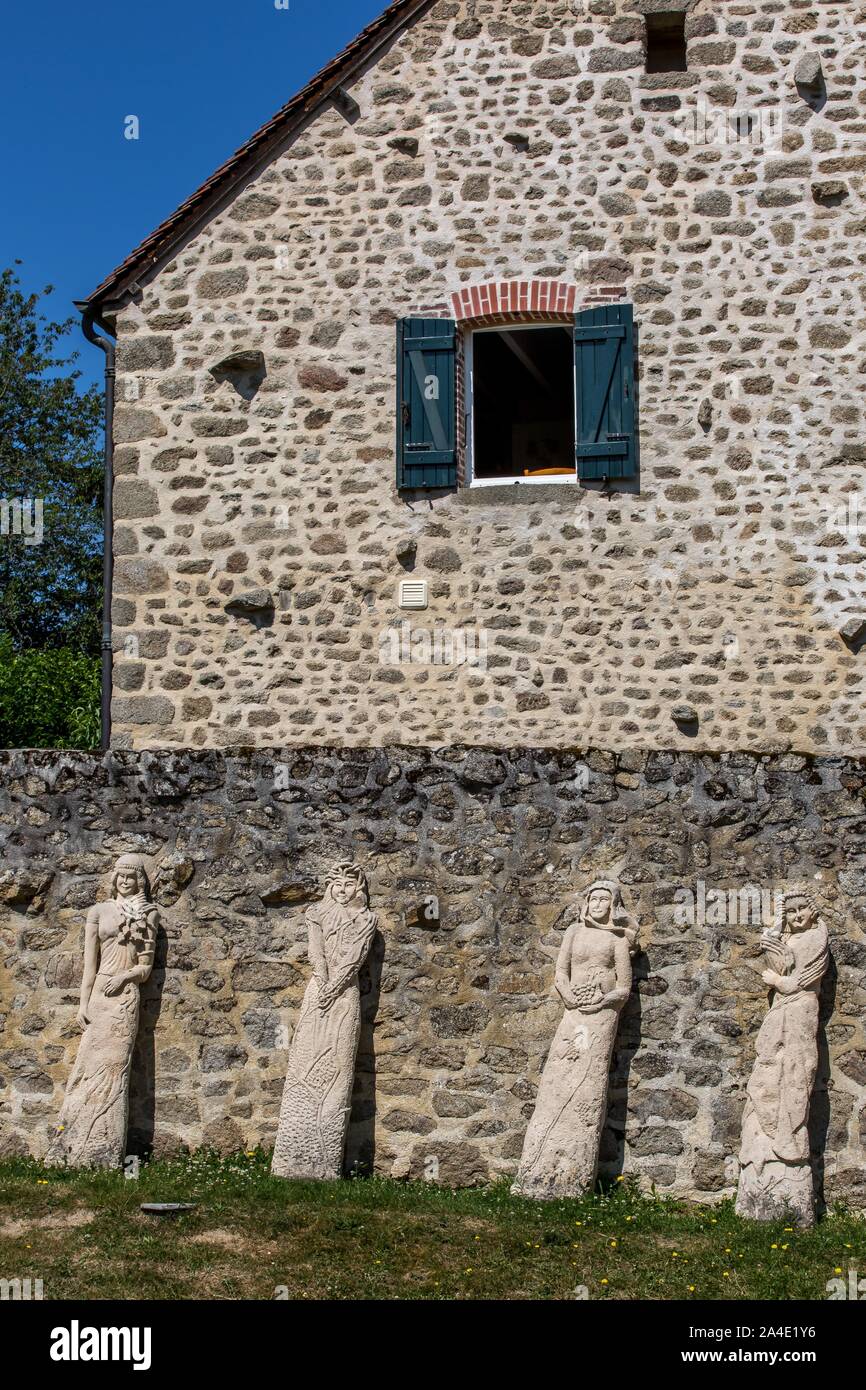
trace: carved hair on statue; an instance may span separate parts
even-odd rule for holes
[[[813,892],[810,886],[804,884],[787,889],[776,897],[775,908],[776,924],[781,932],[787,931],[786,922],[788,904],[797,901],[805,902],[814,920],[820,918],[820,912]]]
[[[126,870],[136,870],[138,891],[150,899],[150,883],[143,857],[134,853],[128,853],[120,856],[115,863],[112,873],[110,884],[111,897],[117,897],[117,881],[120,874]]]
[[[626,936],[630,953],[633,957],[638,951],[639,923],[627,910],[624,905],[620,886],[616,881],[605,879],[598,879],[589,884],[583,892],[578,919],[583,924],[588,914],[588,905],[591,894],[595,891],[605,891],[610,895],[611,903],[609,922],[609,929]]]
[[[346,859],[339,861],[331,868],[326,877],[325,888],[326,893],[337,881],[348,878],[355,881],[357,890],[361,891],[366,902],[369,898],[369,890],[366,876],[361,868],[350,860]]]

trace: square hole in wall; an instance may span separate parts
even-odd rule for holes
[[[647,43],[647,53],[646,68],[647,73],[681,72],[687,71],[686,40],[685,35],[685,12],[670,12],[646,14]]]

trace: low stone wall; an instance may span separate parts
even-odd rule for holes
[[[281,752],[0,753],[0,1152],[44,1154],[79,1036],[75,1025],[85,910],[107,891],[106,874],[117,854],[132,848],[148,856],[162,923],[156,968],[143,993],[142,1023],[132,1079],[131,1147],[165,1151],[208,1144],[227,1149],[273,1143],[291,1030],[307,976],[305,905],[319,897],[325,870],[347,852],[365,867],[381,932],[365,971],[363,1026],[347,1158],[349,1166],[464,1185],[515,1171],[545,1054],[561,1012],[552,992],[554,958],[574,893],[600,874],[617,877],[641,925],[642,948],[615,1049],[601,1172],[632,1174],[666,1192],[710,1200],[733,1190],[744,1094],[767,997],[746,893],[718,894],[751,886],[769,896],[793,882],[810,881],[830,930],[833,961],[824,982],[819,1076],[812,1108],[813,1149],[826,1157],[826,1196],[866,1207],[863,1144],[866,1137],[866,805],[866,763],[838,758],[672,753],[305,748]]]

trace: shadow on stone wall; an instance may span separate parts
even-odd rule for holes
[[[625,1162],[625,1138],[628,1122],[629,1078],[633,1059],[640,1046],[642,1006],[639,986],[649,978],[650,970],[648,955],[641,949],[632,961],[633,979],[632,991],[622,1011],[615,1041],[609,1080],[608,1114],[601,1139],[599,1155],[599,1179],[603,1187],[610,1185],[623,1173]]]
[[[142,988],[139,1028],[131,1067],[127,1153],[144,1158],[152,1154],[155,1128],[156,1096],[155,1032],[161,1011],[168,956],[168,938],[164,928],[161,924],[157,936],[153,969],[149,979]]]
[[[361,995],[361,1027],[344,1163],[346,1175],[371,1176],[375,1165],[376,1082],[376,1065],[374,1025],[378,1010],[385,950],[385,940],[381,931],[377,929],[370,952],[359,976]]]
[[[838,978],[837,966],[831,948],[828,966],[822,982],[818,1031],[817,1035],[818,1063],[809,1116],[809,1130],[810,1152],[814,1185],[816,1216],[822,1215],[827,1210],[824,1189],[825,1158],[831,1119],[831,1102],[829,1085],[831,1072],[830,1055],[826,1027],[834,1012]]]

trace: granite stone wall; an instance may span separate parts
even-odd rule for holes
[[[866,30],[862,4],[785,0],[687,0],[688,72],[646,74],[643,11],[673,8],[667,0],[438,0],[346,85],[357,112],[322,108],[163,265],[156,265],[118,317],[114,743],[116,747],[441,743],[864,752],[866,574],[863,428]],[[421,310],[446,313],[459,290],[514,280],[574,287],[577,306],[596,297],[633,301],[638,329],[640,480],[628,494],[567,486],[470,488],[423,498],[394,490],[395,319]],[[381,662],[382,637],[401,622],[396,589],[406,575],[429,580],[430,608],[411,617],[421,644],[442,627],[486,643],[485,663]]]
[[[74,1056],[84,919],[118,854],[132,849],[147,855],[162,921],[156,968],[146,989],[132,1084],[131,1147],[165,1152],[208,1144],[227,1150],[273,1142],[291,1032],[309,971],[303,916],[334,859],[349,854],[366,869],[381,931],[364,976],[363,1026],[347,1158],[348,1167],[464,1185],[515,1172],[541,1069],[562,1008],[552,993],[554,961],[575,893],[599,875],[616,876],[640,922],[642,947],[614,1053],[602,1173],[634,1176],[664,1192],[711,1200],[733,1191],[745,1088],[767,999],[757,944],[760,922],[743,889],[766,895],[808,881],[829,926],[833,960],[823,985],[819,1072],[812,1110],[812,1141],[827,1197],[866,1207],[866,802],[866,766],[861,760],[781,755],[410,748],[336,750],[305,747],[272,752],[0,753],[0,1152],[44,1154]]]

